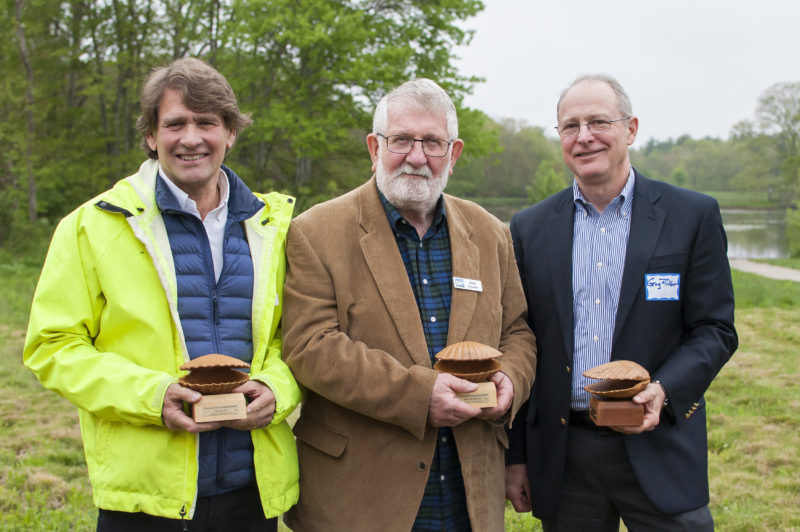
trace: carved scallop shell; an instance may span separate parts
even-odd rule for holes
[[[249,364],[236,358],[221,354],[210,354],[198,357],[180,366],[180,370],[195,370],[205,368],[225,367],[230,368],[250,368]]]
[[[603,379],[587,385],[583,388],[594,395],[602,397],[623,399],[632,397],[644,389],[650,381],[649,372],[642,366],[632,361],[620,360],[600,365],[583,372],[584,376],[593,379]]]
[[[448,373],[460,378],[473,382],[480,382],[487,381],[492,375],[500,370],[501,366],[500,362],[494,359],[467,361],[453,360],[439,360],[434,365],[434,369],[442,373]]]
[[[198,357],[180,366],[181,370],[189,370],[188,374],[178,379],[179,383],[185,387],[195,390],[205,395],[219,394],[229,392],[249,379],[249,374],[233,368],[249,368],[250,365],[236,358],[220,354],[211,354]]]
[[[464,361],[487,360],[502,356],[501,352],[487,345],[473,341],[463,341],[447,346],[436,354],[436,358],[440,360],[453,360]]]

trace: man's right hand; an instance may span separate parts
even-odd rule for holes
[[[435,427],[453,427],[482,413],[481,409],[467,404],[459,399],[455,394],[471,392],[477,390],[477,384],[461,379],[449,374],[441,373],[437,377],[432,390],[429,406],[428,419],[429,424]]]
[[[217,429],[222,425],[218,422],[213,422],[197,423],[183,411],[183,402],[195,403],[201,399],[202,395],[198,392],[184,387],[176,383],[172,383],[167,389],[162,407],[162,418],[165,426],[171,430],[184,430],[193,433],[197,433]]]
[[[527,473],[527,466],[524,464],[514,464],[506,466],[505,479],[505,484],[506,498],[510,501],[517,512],[528,512],[532,510],[530,498],[530,488]]]

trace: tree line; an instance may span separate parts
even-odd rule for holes
[[[140,86],[150,69],[187,55],[203,58],[230,80],[243,111],[252,113],[254,124],[240,135],[228,161],[254,190],[278,189],[293,193],[307,204],[347,189],[370,169],[363,164],[363,134],[370,126],[372,108],[386,91],[414,76],[436,79],[459,102],[477,79],[460,75],[452,65],[454,48],[467,44],[472,36],[459,25],[484,7],[476,0],[190,0],[4,0],[0,25],[6,38],[0,45],[0,113],[0,135],[4,148],[0,153],[0,243],[12,238],[15,228],[43,218],[52,221],[135,170],[143,159],[135,127]],[[464,112],[464,135],[480,131],[483,114]]]
[[[33,227],[49,227],[63,215],[135,170],[144,158],[135,125],[140,87],[149,70],[188,54],[209,61],[229,79],[245,112],[251,113],[255,123],[241,134],[226,161],[255,191],[280,190],[297,196],[300,209],[349,190],[366,179],[371,171],[363,139],[371,127],[371,113],[380,96],[411,77],[431,77],[453,96],[459,110],[460,134],[467,145],[447,192],[476,199],[511,198],[533,203],[568,185],[572,180],[561,159],[556,134],[513,118],[491,120],[484,112],[462,106],[463,98],[480,79],[461,75],[453,65],[454,49],[468,44],[473,34],[460,26],[484,7],[478,0],[188,0],[5,0],[0,24],[7,38],[0,45],[0,108],[3,118],[0,124],[0,246],[25,241]],[[660,141],[653,140],[631,151],[633,164],[648,176],[703,191],[765,191],[776,205],[795,205],[800,181],[800,83],[786,82],[767,88],[759,99],[755,115],[736,124],[728,139],[682,137]]]

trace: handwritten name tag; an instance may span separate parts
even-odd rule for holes
[[[674,273],[660,273],[658,274],[646,274],[645,278],[646,298],[648,301],[652,300],[675,301],[679,300],[680,286],[680,274]]]
[[[482,292],[482,284],[480,280],[468,279],[453,276],[453,286],[457,289],[469,290],[471,291]]]

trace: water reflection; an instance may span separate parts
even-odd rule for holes
[[[783,210],[760,210],[722,209],[723,222],[728,239],[728,258],[783,258],[788,257]]]

